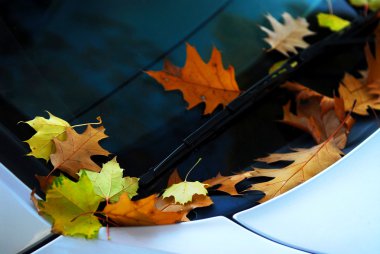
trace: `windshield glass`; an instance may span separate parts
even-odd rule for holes
[[[2,148],[1,161],[29,185],[33,186],[34,173],[48,172],[45,162],[26,157],[29,148],[20,141],[27,139],[33,131],[16,123],[32,119],[38,115],[46,117],[46,110],[68,121],[72,124],[94,122],[97,116],[101,116],[109,138],[103,141],[102,145],[116,156],[129,175],[139,176],[158,163],[181,143],[183,139],[208,120],[212,115],[202,116],[204,103],[186,111],[186,104],[180,91],[167,92],[143,71],[162,69],[163,59],[168,58],[177,66],[183,66],[186,57],[185,50],[186,42],[196,47],[204,61],[208,61],[211,51],[214,46],[222,52],[224,65],[234,65],[239,86],[243,91],[268,74],[268,70],[273,63],[281,59],[280,54],[265,51],[268,46],[264,40],[265,34],[257,26],[269,24],[264,15],[270,13],[278,19],[284,11],[294,16],[308,17],[312,13],[329,10],[326,1],[319,0],[214,1],[126,1],[122,4],[117,1],[47,1],[1,1],[2,32],[0,70],[1,137],[7,146]],[[307,140],[302,132],[276,122],[282,117],[282,106],[289,100],[288,93],[276,90],[242,116],[223,134],[197,150],[178,167],[185,173],[200,156],[204,160],[189,178],[203,180],[214,176],[219,172],[226,174],[239,171],[251,165],[253,159],[283,147],[300,136]],[[311,87],[332,92],[330,88],[335,86],[349,67],[347,63],[348,55],[343,50],[328,63],[322,64],[322,58],[302,71],[296,78]],[[334,12],[351,21],[358,14],[344,1],[334,1]],[[361,52],[364,41],[350,50]],[[254,194],[246,205],[251,205],[257,198]],[[310,42],[318,41],[324,35],[310,38]],[[362,55],[358,53],[354,58],[363,59]],[[233,202],[244,202],[240,199],[233,198]],[[325,66],[316,70],[315,66]]]

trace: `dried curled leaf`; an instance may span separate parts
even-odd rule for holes
[[[315,33],[308,29],[309,25],[306,19],[299,17],[295,19],[288,13],[286,12],[282,14],[284,20],[284,24],[282,24],[275,19],[272,15],[268,14],[266,16],[270,23],[274,31],[260,25],[261,30],[262,30],[268,34],[268,37],[264,39],[271,47],[271,50],[276,50],[287,56],[288,56],[288,52],[297,53],[296,48],[306,48],[310,45],[302,39],[306,36],[312,35]]]
[[[103,212],[107,216],[120,226],[130,226],[153,225],[158,225],[171,224],[179,222],[188,220],[186,216],[188,212],[186,210],[171,212],[164,212],[156,207],[156,203],[158,199],[156,195],[152,195],[146,198],[135,201],[131,201],[126,193],[121,195],[121,196],[118,202],[113,204],[109,204],[105,207]]]
[[[187,59],[184,67],[180,68],[165,60],[164,69],[161,71],[147,71],[146,73],[152,77],[158,82],[164,86],[165,90],[180,90],[183,94],[184,98],[188,103],[188,110],[201,103],[205,101],[206,107],[203,114],[211,114],[219,104],[223,104],[225,106],[239,95],[240,91],[235,79],[235,73],[234,69],[231,65],[226,69],[224,69],[220,52],[215,48],[213,49],[211,58],[207,64],[202,60],[195,48],[188,44],[186,45]]]
[[[127,193],[129,198],[131,198],[137,194],[138,184],[138,178],[132,177],[123,177],[123,170],[120,166],[115,157],[114,159],[104,164],[100,173],[89,171],[87,173],[88,177],[92,182],[94,186],[94,190],[96,194],[112,203],[117,202],[122,193]]]
[[[81,168],[82,169],[98,172],[102,169],[97,164],[92,161],[91,156],[96,155],[109,155],[110,153],[101,147],[98,142],[108,136],[103,132],[105,131],[104,127],[93,128],[91,125],[88,125],[84,133],[80,134],[70,127],[66,129],[67,140],[62,141],[56,138],[53,140],[56,148],[55,153],[50,156],[51,161],[55,169],[59,169],[67,173],[72,177],[77,178],[77,174]]]
[[[46,194],[46,201],[38,201],[33,195],[33,200],[40,214],[44,215],[53,220],[52,232],[70,236],[83,236],[87,238],[95,238],[101,225],[98,220],[93,214],[97,209],[100,203],[101,198],[94,193],[92,184],[84,171],[78,182],[74,182],[62,175],[55,178],[51,187]]]
[[[255,168],[251,176],[259,176],[271,177],[275,178],[267,182],[255,184],[247,190],[257,190],[262,191],[267,195],[259,201],[264,202],[277,196],[289,190],[311,178],[328,167],[341,158],[342,152],[339,148],[337,148],[333,140],[328,140],[323,143],[308,149],[294,149],[295,152],[280,154],[272,154],[267,157],[259,159],[257,160],[262,162],[271,163],[281,161],[292,161],[292,163],[284,168],[270,169],[265,169]]]
[[[207,195],[207,189],[205,188],[205,184],[198,182],[200,181],[190,182],[184,181],[173,185],[166,189],[162,195],[163,199],[168,197],[173,196],[176,203],[183,204],[192,201],[193,197],[195,194],[200,195]]]
[[[286,82],[283,87],[296,93],[296,112],[294,115],[290,110],[290,102],[283,107],[284,116],[282,122],[283,122],[307,132],[313,137],[317,144],[320,144],[333,134],[343,121],[345,121],[344,125],[339,130],[335,135],[335,141],[339,148],[343,149],[345,147],[347,140],[347,136],[354,122],[353,118],[349,116],[348,119],[345,119],[345,110],[343,100],[339,98],[330,98],[308,88],[300,84],[291,82]]]
[[[65,140],[66,136],[65,132],[66,128],[70,126],[66,121],[62,119],[55,116],[48,111],[49,119],[44,118],[39,116],[34,118],[35,119],[25,122],[29,125],[35,130],[38,131],[30,139],[24,142],[29,144],[31,151],[28,155],[29,155],[49,161],[50,154],[54,151],[54,146],[53,139],[55,138],[61,141]]]
[[[346,73],[339,87],[339,92],[340,96],[344,99],[344,104],[346,111],[350,110],[352,103],[356,102],[353,112],[362,115],[368,115],[367,109],[370,107],[374,109],[380,110],[380,101],[377,96],[370,94],[368,86],[364,84],[359,80],[351,75]]]
[[[368,71],[366,76],[362,79],[358,79],[353,76],[346,73],[339,87],[339,92],[340,96],[344,99],[344,104],[346,111],[350,110],[351,105],[356,101],[356,104],[352,112],[362,115],[368,115],[368,107],[379,110],[380,108],[380,38],[380,28],[378,28],[375,33],[375,55],[373,55],[368,44],[365,48],[365,54],[368,66]]]

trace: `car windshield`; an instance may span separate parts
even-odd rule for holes
[[[180,91],[167,92],[153,79],[146,74],[146,70],[161,70],[165,57],[178,66],[184,66],[186,42],[196,47],[204,61],[208,61],[213,47],[217,47],[223,54],[223,64],[234,66],[239,87],[244,91],[268,74],[269,68],[277,61],[284,58],[277,52],[267,52],[268,44],[262,39],[267,35],[257,27],[270,24],[263,15],[269,13],[280,20],[282,13],[287,12],[294,16],[308,17],[320,11],[329,12],[327,1],[318,0],[216,1],[126,1],[122,4],[118,1],[17,1],[1,1],[2,28],[0,71],[0,102],[1,106],[0,137],[3,142],[0,158],[3,163],[30,187],[35,186],[34,174],[47,174],[49,170],[45,162],[25,156],[29,150],[22,141],[29,138],[33,130],[17,122],[30,120],[36,116],[47,116],[46,110],[74,124],[93,122],[101,115],[108,137],[101,144],[116,157],[129,176],[140,176],[167,156],[190,134],[214,115],[202,115],[205,105],[201,104],[188,111]],[[183,176],[199,157],[202,161],[188,179],[204,180],[214,176],[219,172],[225,175],[240,171],[252,165],[254,159],[274,151],[304,142],[311,142],[310,137],[302,132],[278,122],[282,117],[282,107],[289,99],[289,94],[277,89],[243,114],[221,134],[199,148],[176,165]],[[353,45],[337,46],[334,55],[326,62],[323,54],[297,74],[296,79],[303,84],[330,95],[345,72],[354,68],[349,63],[355,59],[355,67],[363,65],[363,41]],[[215,206],[198,214],[197,218],[221,214],[231,214],[251,206],[262,197],[262,193],[252,193],[243,199],[219,194],[215,199]],[[344,1],[333,1],[334,12],[342,17],[352,20],[359,14]],[[362,131],[352,143],[358,142],[374,130],[373,126],[366,129],[361,125]],[[324,37],[328,32],[306,40],[313,43]],[[309,21],[316,27],[315,18]],[[216,113],[223,109],[218,106]]]

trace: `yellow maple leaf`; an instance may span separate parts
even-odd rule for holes
[[[200,181],[190,182],[184,181],[173,185],[166,189],[162,195],[163,199],[168,197],[173,196],[176,203],[183,204],[192,201],[193,197],[195,194],[200,195],[207,195],[207,189],[205,188],[205,184],[198,182]]]
[[[25,141],[25,142],[29,144],[31,151],[28,155],[33,156],[37,158],[42,158],[49,162],[50,153],[54,152],[54,148],[53,139],[56,138],[61,141],[66,139],[66,135],[65,132],[66,128],[70,126],[66,121],[62,119],[55,116],[48,111],[49,119],[44,118],[39,116],[34,118],[35,119],[25,122],[25,123],[31,126],[34,130],[38,131],[30,139]]]

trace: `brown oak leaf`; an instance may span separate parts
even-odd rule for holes
[[[188,44],[186,45],[187,59],[184,68],[177,67],[168,61],[165,61],[163,71],[147,71],[146,73],[158,81],[167,90],[180,90],[183,94],[184,98],[188,103],[188,110],[201,103],[205,101],[206,107],[203,114],[211,114],[219,104],[223,104],[225,106],[239,95],[240,91],[236,81],[234,68],[230,66],[226,69],[224,69],[220,52],[214,47],[212,53],[209,63],[205,63],[199,55],[195,48]]]
[[[252,176],[258,176],[273,177],[274,179],[266,182],[255,184],[247,190],[256,190],[263,191],[266,195],[259,201],[264,202],[277,196],[289,190],[311,178],[331,165],[340,159],[343,154],[341,150],[336,146],[332,139],[328,139],[323,143],[307,149],[293,149],[295,152],[285,153],[275,153],[263,158],[257,160],[262,162],[271,163],[281,161],[292,161],[292,163],[284,168],[266,169],[255,168],[252,172]]]
[[[86,129],[82,134],[78,134],[73,128],[67,128],[66,131],[67,136],[66,140],[62,141],[56,138],[53,140],[56,148],[56,152],[50,156],[51,161],[55,169],[59,169],[64,172],[75,178],[79,178],[77,174],[81,168],[92,171],[99,172],[101,169],[96,163],[92,161],[91,156],[96,155],[102,155],[106,156],[110,154],[109,152],[101,147],[98,142],[108,136],[104,133],[105,129],[103,126],[94,129],[91,125],[88,125]]]

